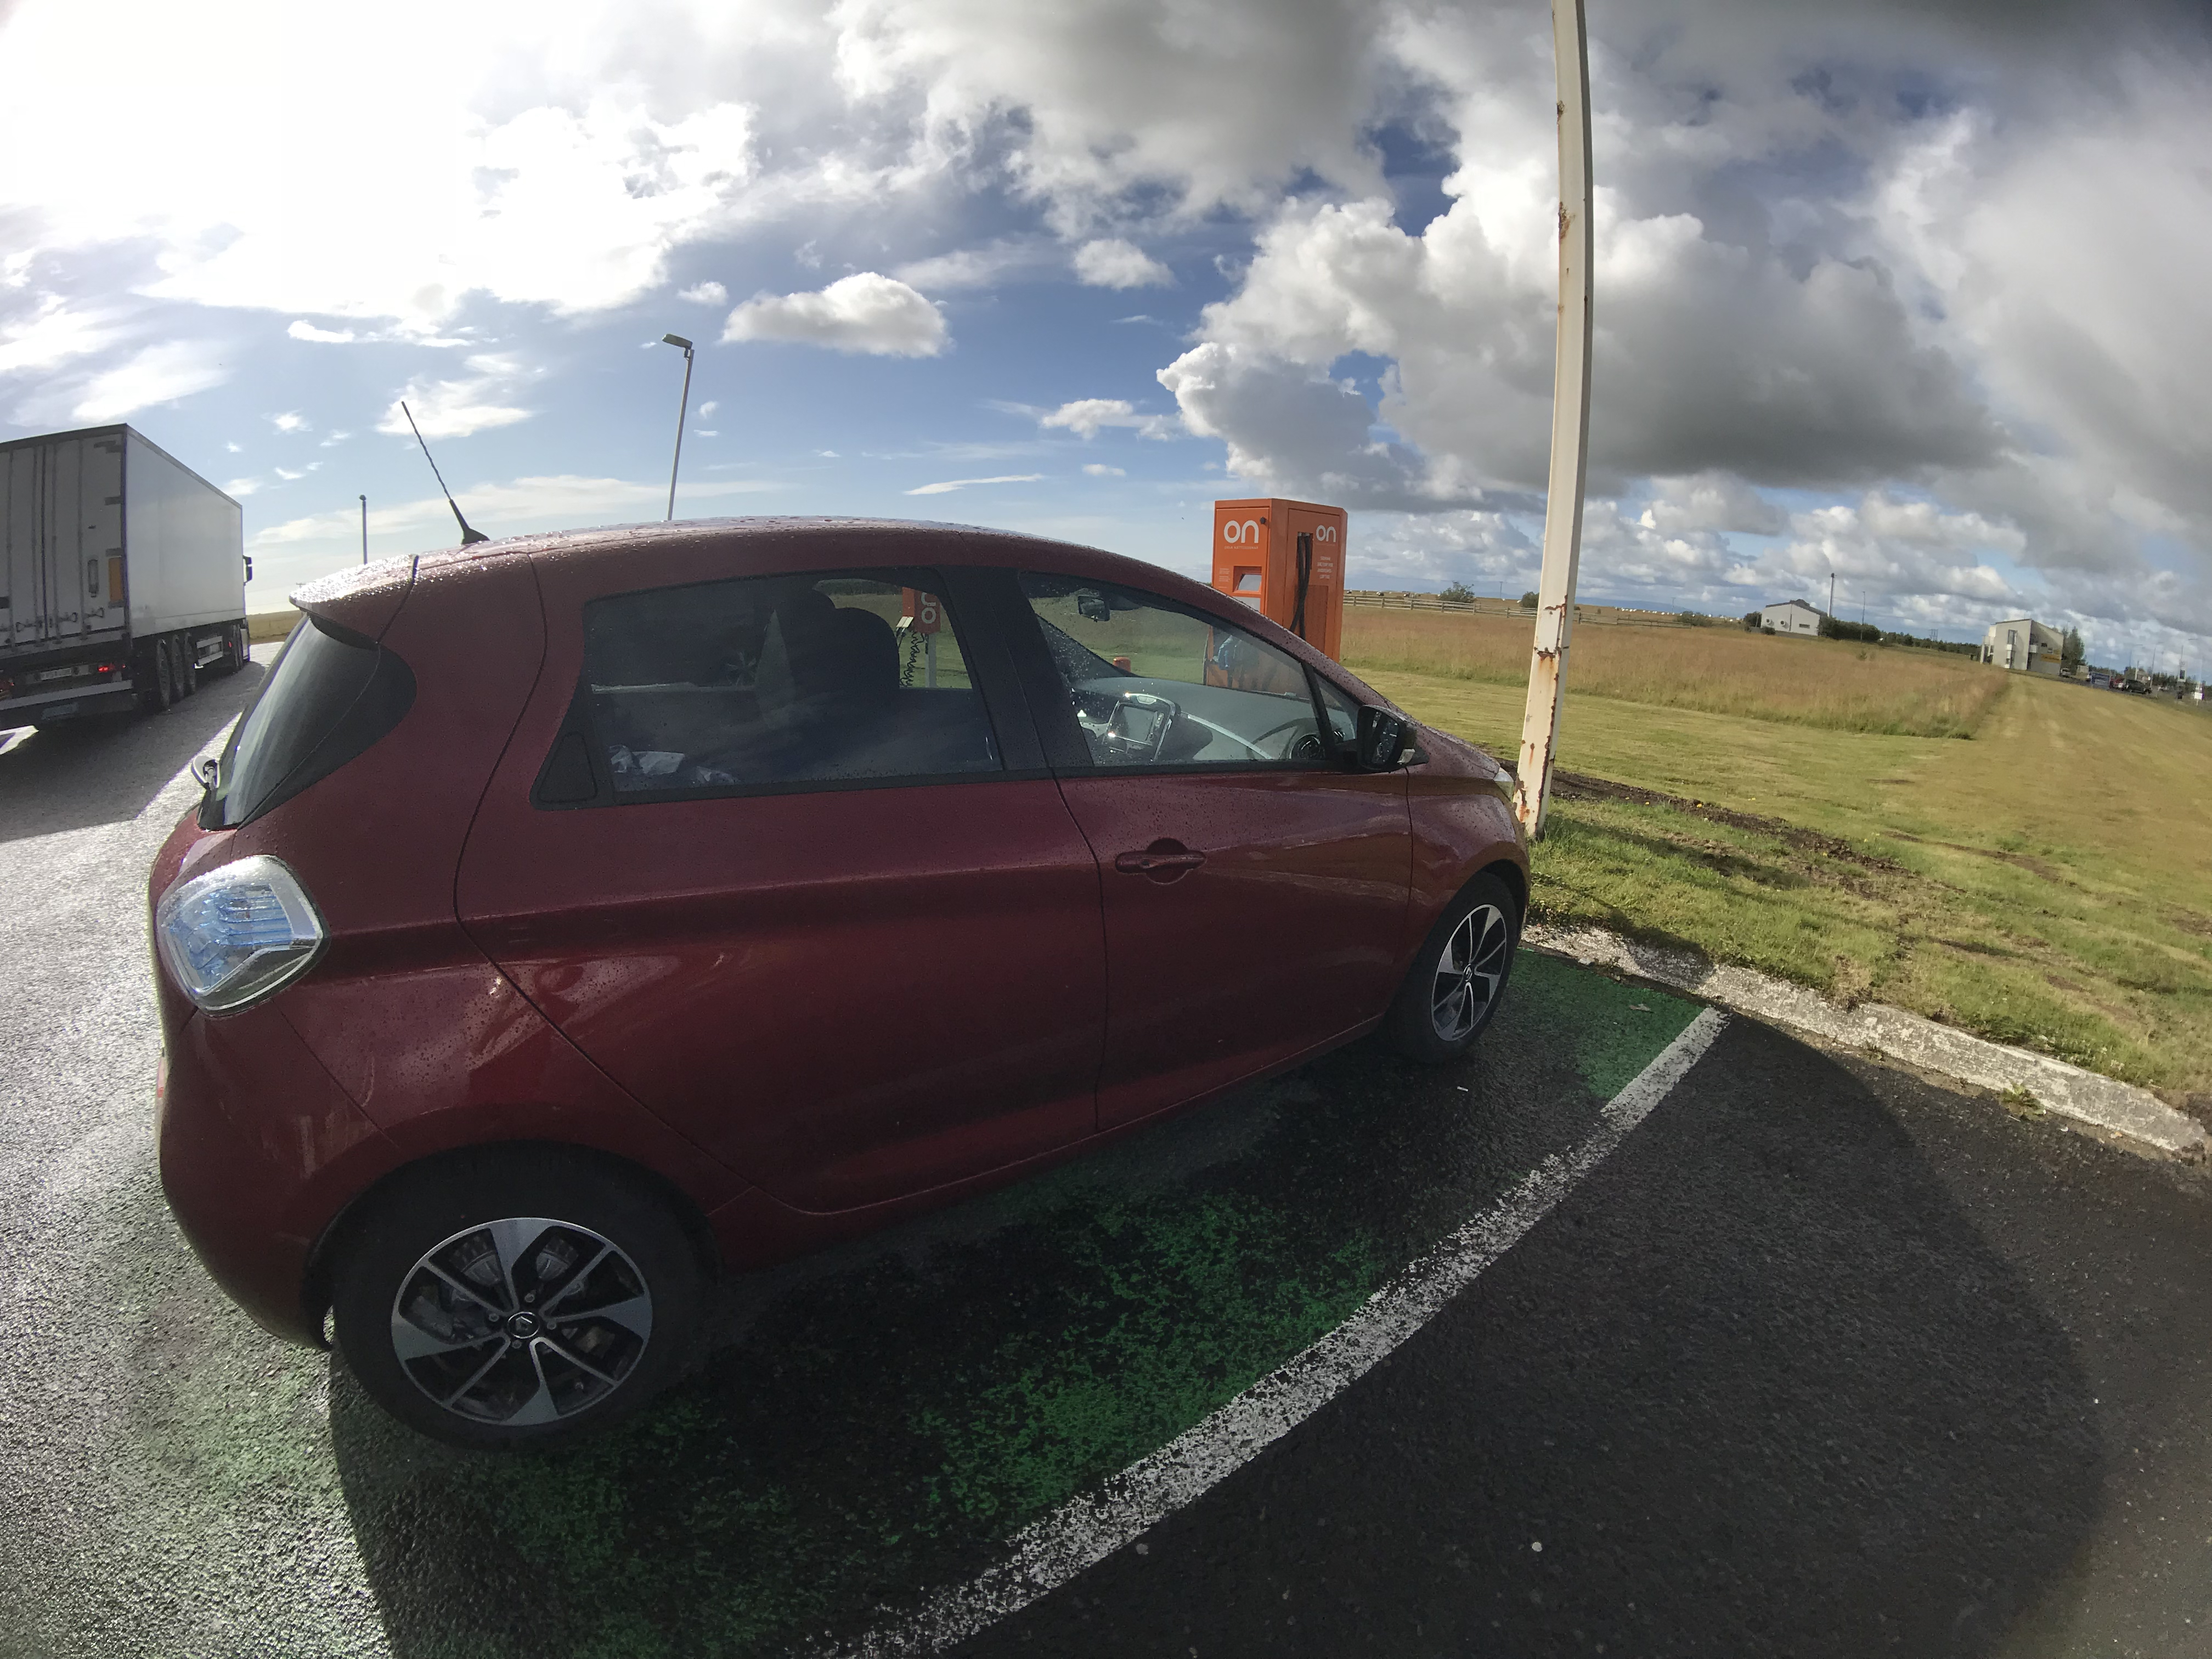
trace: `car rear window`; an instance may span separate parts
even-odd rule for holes
[[[294,629],[269,677],[238,723],[219,760],[216,780],[203,803],[199,822],[208,829],[237,828],[295,795],[371,747],[398,724],[413,702],[416,682],[401,659],[364,637],[305,615]]]

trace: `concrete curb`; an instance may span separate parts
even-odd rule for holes
[[[1638,944],[1594,927],[1529,924],[1523,942],[1541,950],[1626,973],[1843,1047],[1869,1049],[1965,1083],[1992,1090],[2026,1089],[2047,1110],[2168,1156],[2198,1160],[2207,1154],[2207,1131],[2197,1122],[2142,1090],[2053,1059],[1979,1038],[1896,1008],[1874,1003],[1843,1009],[1812,990],[1745,968],[1714,964],[1692,952]]]

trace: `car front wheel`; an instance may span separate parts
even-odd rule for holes
[[[585,1162],[527,1151],[465,1157],[409,1173],[376,1196],[345,1238],[331,1289],[337,1341],[350,1370],[380,1406],[426,1434],[457,1444],[500,1448],[568,1437],[626,1417],[680,1374],[701,1345],[705,1279],[696,1251],[666,1204],[643,1182]]]
[[[1519,932],[1519,907],[1504,881],[1486,872],[1474,878],[1437,921],[1416,956],[1383,1027],[1389,1042],[1404,1057],[1425,1063],[1443,1063],[1462,1056],[1494,1018],[1505,991]]]

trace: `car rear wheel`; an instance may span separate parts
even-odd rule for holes
[[[1519,907],[1504,881],[1486,872],[1474,878],[1436,923],[1414,960],[1383,1026],[1389,1041],[1403,1056],[1424,1063],[1443,1063],[1463,1056],[1494,1018],[1506,989],[1520,925]]]
[[[339,1347],[356,1377],[384,1409],[426,1434],[453,1443],[493,1448],[545,1442],[603,1427],[629,1415],[681,1373],[702,1344],[705,1278],[692,1244],[669,1206],[642,1182],[561,1154],[525,1150],[449,1160],[400,1178],[347,1231],[333,1280],[333,1310]]]

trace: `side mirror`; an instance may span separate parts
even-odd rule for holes
[[[244,580],[250,582],[253,578],[253,560],[251,555],[244,556]]]
[[[1358,711],[1355,746],[1355,765],[1362,771],[1382,772],[1395,769],[1413,745],[1410,723],[1405,717],[1380,706],[1364,705]]]

